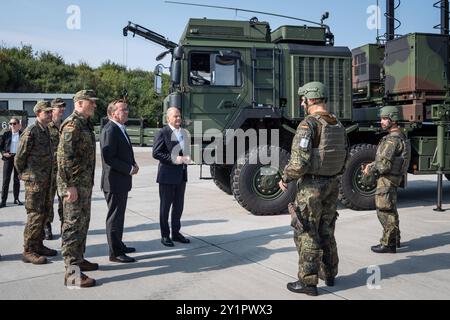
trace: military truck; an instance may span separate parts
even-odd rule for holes
[[[450,148],[440,148],[440,164],[435,158],[438,132],[441,132],[440,145],[450,144],[449,138],[445,137],[447,114],[449,44],[448,29],[443,35],[414,33],[399,37],[394,36],[393,19],[393,1],[387,0],[389,13],[386,41],[365,45],[352,51],[347,47],[334,46],[334,36],[323,21],[328,15],[324,15],[319,25],[284,25],[272,31],[269,24],[252,17],[250,21],[190,19],[177,45],[151,30],[130,22],[123,30],[125,36],[129,32],[140,35],[167,48],[156,60],[160,60],[167,52],[172,54],[170,70],[171,92],[165,99],[164,108],[178,107],[181,111],[185,126],[191,134],[191,148],[193,154],[210,149],[212,140],[207,130],[219,129],[224,139],[216,138],[215,148],[230,144],[235,137],[227,134],[232,129],[278,132],[264,141],[258,139],[257,143],[246,143],[244,151],[240,153],[233,149],[232,161],[215,161],[210,167],[212,179],[221,190],[234,196],[241,206],[256,215],[278,214],[286,211],[288,203],[293,200],[296,190],[295,183],[290,184],[287,192],[283,193],[278,186],[282,171],[289,159],[292,140],[298,125],[304,116],[297,93],[299,86],[311,81],[322,81],[329,89],[328,107],[345,125],[351,145],[350,156],[341,179],[339,200],[346,206],[355,209],[373,209],[375,185],[368,186],[361,183],[361,165],[373,161],[377,144],[382,136],[378,116],[379,106],[392,103],[401,107],[401,125],[412,141],[413,151],[409,172],[413,174],[450,173]],[[275,154],[280,158],[277,165],[249,162],[253,155],[262,153]],[[160,84],[161,66],[155,68],[155,84]],[[195,129],[195,122],[201,122],[201,131]]]

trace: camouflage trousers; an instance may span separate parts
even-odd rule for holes
[[[56,180],[56,176],[52,181],[52,186],[51,186],[49,202],[50,206],[50,210],[47,221],[48,223],[52,223],[54,219],[54,201],[56,194],[58,198],[58,215],[62,226],[63,220],[63,201],[62,199],[57,192]]]
[[[294,241],[296,245],[299,256],[299,266],[298,277],[300,281],[306,285],[317,285],[320,270],[324,277],[335,277],[338,272],[338,258],[337,247],[334,235],[335,228],[335,224],[338,214],[336,210],[338,193],[338,178],[334,177],[319,177],[305,176],[303,180],[299,185],[296,200],[296,204],[300,209],[305,231],[300,232],[294,228]]]
[[[383,228],[383,233],[380,242],[382,245],[389,246],[395,246],[396,241],[400,241],[399,216],[397,210],[397,186],[388,179],[382,176],[377,179],[377,187],[375,197],[375,201],[378,218]]]
[[[24,232],[24,250],[32,252],[36,246],[40,245],[44,239],[44,226],[47,220],[50,209],[47,200],[49,196],[50,189],[50,185],[49,181],[45,182],[35,182],[25,181],[25,206],[27,214],[27,220]]]
[[[66,266],[77,264],[82,262],[84,258],[84,254],[86,246],[86,240],[89,227],[91,211],[91,205],[92,187],[88,188],[77,188],[78,194],[78,199],[74,202],[68,202],[65,197],[63,200],[63,214],[62,237],[62,254]]]

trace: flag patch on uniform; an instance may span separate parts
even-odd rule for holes
[[[300,147],[306,149],[308,147],[309,143],[310,140],[307,138],[302,138],[300,142]]]

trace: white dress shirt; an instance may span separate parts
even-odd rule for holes
[[[168,124],[170,128],[171,128],[177,139],[183,152],[184,152],[184,139],[181,128],[176,129],[176,128],[169,124]]]
[[[19,132],[14,133],[12,132],[11,142],[10,149],[10,153],[15,154],[17,151],[18,146],[19,142],[19,138],[20,138]]]

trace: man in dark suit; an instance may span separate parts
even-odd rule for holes
[[[158,169],[157,180],[159,184],[160,204],[160,217],[161,241],[163,245],[172,247],[174,245],[173,241],[189,244],[190,240],[185,238],[180,232],[181,225],[180,221],[184,204],[184,197],[187,178],[187,165],[190,161],[190,157],[188,156],[187,135],[185,131],[180,128],[181,124],[181,117],[180,112],[176,107],[172,107],[167,110],[167,121],[168,125],[161,129],[155,139],[153,147],[153,157],[160,161]],[[172,239],[169,238],[170,230],[168,221],[169,212],[172,206],[171,220],[172,234]]]
[[[101,133],[100,142],[102,161],[102,170],[101,189],[103,190],[108,206],[108,211],[106,223],[106,231],[109,247],[110,261],[127,263],[136,261],[125,254],[135,252],[135,248],[127,247],[122,241],[124,222],[128,193],[131,189],[132,185],[132,175],[137,174],[139,168],[136,163],[130,139],[125,130],[124,124],[128,121],[128,104],[123,100],[116,100],[110,103],[107,110],[109,121],[103,128]]]
[[[14,203],[20,205],[24,205],[19,199],[20,183],[17,170],[14,166],[14,160],[18,145],[19,145],[19,139],[22,132],[20,129],[21,127],[20,121],[16,118],[10,118],[9,125],[11,130],[5,132],[1,138],[0,147],[0,151],[2,155],[2,160],[4,161],[3,170],[3,182],[1,199],[0,208],[6,207],[6,203],[8,195],[9,190],[9,186],[12,172],[14,172],[13,179],[13,187]]]

